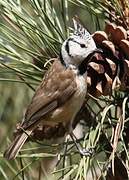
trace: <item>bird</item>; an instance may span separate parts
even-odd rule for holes
[[[20,125],[18,129],[18,133],[17,134],[12,142],[6,150],[3,156],[9,160],[16,158],[20,150],[29,137],[38,126],[43,125],[49,125],[51,128],[61,122],[66,129],[68,135],[70,133],[73,131],[72,124],[76,115],[80,109],[85,99],[86,94],[87,90],[87,86],[86,81],[84,77],[84,72],[82,73],[79,67],[84,60],[91,54],[97,51],[96,45],[90,33],[73,17],[74,30],[73,34],[68,37],[62,44],[59,57],[53,59],[54,62],[44,76],[42,81],[35,92],[29,105],[28,106],[24,116],[24,120]]]

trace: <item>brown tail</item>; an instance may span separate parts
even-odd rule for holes
[[[4,155],[4,157],[8,159],[8,160],[13,159],[15,158],[25,142],[30,134],[31,134],[32,130],[27,130],[25,134],[23,131],[23,133],[17,136],[5,152]]]

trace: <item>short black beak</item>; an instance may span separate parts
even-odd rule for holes
[[[92,52],[95,53],[103,53],[103,50],[99,48],[97,48]]]

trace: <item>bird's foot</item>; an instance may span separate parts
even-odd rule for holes
[[[89,157],[87,156],[91,157],[94,153],[94,148],[90,148],[84,149],[86,148],[83,148],[79,149],[79,151],[81,156],[84,156]]]

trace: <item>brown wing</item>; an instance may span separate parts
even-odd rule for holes
[[[71,97],[76,90],[75,74],[70,70],[65,68],[60,62],[58,59],[55,59],[55,60],[50,69],[46,74],[43,79],[42,83],[40,84],[33,97],[32,100],[31,104],[29,105],[25,115],[25,120],[22,126],[23,127],[26,129],[27,128],[36,122],[42,117],[56,108],[62,105],[65,101]]]

